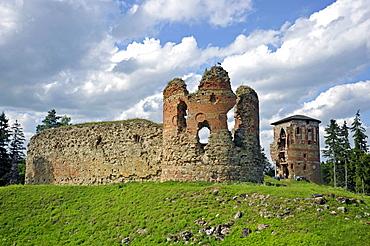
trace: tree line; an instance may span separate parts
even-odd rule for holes
[[[9,125],[9,120],[3,111],[0,115],[0,186],[18,184],[23,184],[25,179],[26,163],[26,156],[24,152],[26,149],[24,145],[26,140],[20,123],[16,120],[12,126]],[[41,124],[36,127],[36,134],[47,129],[70,125],[71,118],[66,116],[56,116],[56,109],[51,109]]]
[[[329,124],[325,129],[325,148],[323,151],[323,156],[326,157],[326,161],[322,163],[322,173],[324,183],[336,187],[342,187],[350,191],[366,194],[370,194],[370,154],[368,151],[367,139],[368,137],[361,121],[360,110],[358,110],[356,114],[353,122],[349,128],[345,120],[343,125],[339,125],[336,120],[331,119]],[[353,146],[351,146],[349,133],[352,132]]]

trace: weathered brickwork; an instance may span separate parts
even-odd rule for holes
[[[263,176],[259,146],[259,104],[257,95],[254,90],[246,86],[238,87],[236,96],[231,89],[229,76],[225,70],[218,66],[214,66],[203,76],[196,93],[191,94],[187,91],[185,82],[180,79],[175,79],[168,84],[163,93],[164,97],[163,122],[163,159],[161,180],[194,181],[198,180],[216,182],[232,181],[233,180],[263,182]],[[234,107],[236,121],[233,134],[228,130],[227,121],[227,113]],[[207,145],[199,142],[199,131],[204,127],[208,128],[210,132]]]
[[[107,123],[102,123],[78,125],[54,129],[46,130],[32,137],[28,148],[27,159],[26,184],[91,185],[105,184],[132,181],[142,181],[146,180],[155,181],[160,179],[161,170],[162,146],[162,127],[149,121],[143,120],[132,120],[130,121],[122,121]]]
[[[320,121],[306,116],[299,115],[295,115],[273,123],[274,127],[274,141],[270,146],[271,157],[278,169],[278,176],[288,178],[294,178],[297,176],[304,176],[314,183],[321,184],[320,158],[319,137],[319,125]]]
[[[32,137],[28,148],[26,178],[26,184],[90,185],[94,185],[133,181],[166,181],[170,180],[183,181],[199,181],[224,182],[237,180],[259,182],[263,182],[263,169],[260,158],[259,127],[259,103],[257,93],[248,86],[241,86],[236,90],[236,94],[232,91],[228,74],[221,66],[213,66],[203,77],[196,93],[189,94],[184,81],[180,79],[171,80],[163,92],[164,99],[163,112],[163,128],[154,123],[144,120],[134,120],[117,122],[84,124],[54,129],[46,130]],[[235,126],[233,132],[228,131],[227,114],[234,106],[235,116]],[[208,128],[210,132],[207,145],[199,142],[199,131],[204,127]]]

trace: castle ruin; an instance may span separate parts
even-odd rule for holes
[[[298,176],[304,176],[314,183],[321,184],[320,158],[319,137],[319,124],[322,121],[301,115],[295,115],[283,119],[273,123],[274,127],[274,141],[270,146],[270,151],[271,157],[277,168],[277,176],[292,179]]]
[[[221,66],[214,66],[204,74],[196,93],[189,93],[183,80],[175,79],[168,83],[163,92],[164,101],[163,108],[163,128],[159,125],[146,120],[133,120],[103,123],[80,124],[61,128],[46,130],[32,137],[28,147],[27,159],[26,184],[90,185],[105,184],[132,181],[208,181],[215,182],[242,181],[263,182],[263,169],[260,158],[259,125],[259,103],[257,93],[248,86],[241,86],[236,90],[236,94],[232,91],[228,74]],[[227,114],[234,107],[235,126],[232,132],[228,131]],[[203,128],[208,128],[210,132],[207,144],[201,143],[199,137],[199,131]]]

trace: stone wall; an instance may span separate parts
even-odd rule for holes
[[[260,158],[259,129],[259,114],[258,97],[254,90],[246,86],[239,87],[236,94],[232,91],[228,74],[221,66],[215,66],[206,72],[199,84],[197,93],[190,94],[187,90],[185,82],[180,79],[175,79],[169,83],[163,92],[164,97],[163,124],[164,131],[163,140],[163,145],[162,181],[172,180],[181,181],[202,181],[221,182],[237,180],[259,182],[263,182],[263,173]],[[228,130],[227,119],[227,113],[234,107],[236,122],[233,133]],[[200,143],[199,132],[204,127],[209,129],[210,133],[207,144]]]
[[[32,137],[28,148],[26,178],[26,184],[93,185],[132,181],[154,181],[159,180],[228,182],[236,180],[241,181],[263,182],[263,169],[260,158],[259,125],[259,105],[257,93],[248,86],[241,86],[236,90],[236,94],[232,91],[228,74],[221,66],[214,66],[204,74],[196,93],[191,94],[187,91],[185,82],[180,79],[171,80],[163,92],[164,97],[163,114],[163,127],[146,120],[133,120],[116,122],[83,124],[60,128],[46,130]],[[235,126],[233,132],[228,131],[227,114],[234,106],[235,116]],[[207,144],[200,143],[199,132],[202,128],[208,128],[210,132]]]
[[[155,181],[160,179],[161,171],[162,145],[162,127],[156,124],[146,120],[129,120],[127,121],[121,121],[105,123],[96,123],[76,125],[54,129],[46,130],[32,137],[28,147],[27,160],[26,184],[91,185],[105,184],[132,181],[141,181],[146,180]]]
[[[270,146],[271,157],[278,169],[277,176],[288,178],[294,178],[298,176],[302,176],[306,177],[311,181],[318,184],[322,183],[321,177],[320,164],[319,132],[319,125],[320,121],[306,116],[299,115],[295,115],[271,124],[274,124],[274,141]]]

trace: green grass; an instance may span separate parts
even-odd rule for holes
[[[240,183],[218,184],[199,182],[131,183],[101,186],[9,186],[0,188],[0,245],[64,245],[122,245],[122,239],[129,237],[132,245],[181,245],[185,243],[183,239],[179,242],[167,242],[167,237],[178,236],[180,232],[189,231],[193,234],[188,244],[203,245],[370,245],[370,225],[366,225],[364,221],[370,221],[370,217],[366,217],[364,213],[370,213],[370,198],[331,187],[319,186],[311,183],[288,180],[278,181],[267,177],[265,184]],[[224,236],[223,240],[199,232],[203,227],[194,223],[195,220],[203,218],[212,227],[234,220],[234,224],[230,227],[231,233]],[[365,203],[341,204],[334,198],[327,198],[328,209],[324,209],[323,205],[316,205],[310,195],[314,193],[334,193],[336,197],[341,196],[363,200]],[[247,226],[253,232],[248,236],[241,239],[241,230]],[[267,228],[256,232],[259,224],[272,224]],[[338,210],[339,206],[345,206],[348,211],[343,213]],[[244,215],[236,220],[234,216],[240,210]],[[290,208],[290,213],[283,214],[285,208]],[[338,215],[332,215],[329,211],[336,211]],[[316,210],[323,207],[321,213]],[[356,218],[359,214],[364,218]]]

